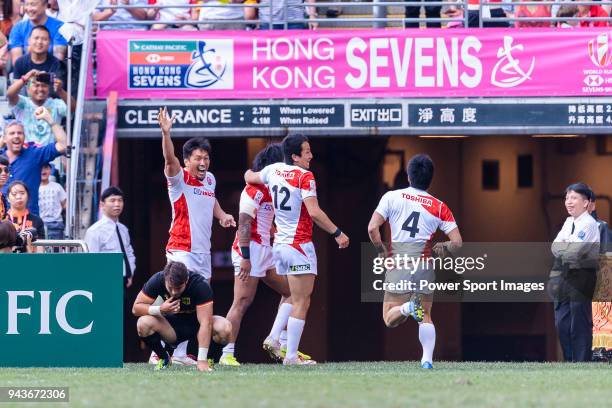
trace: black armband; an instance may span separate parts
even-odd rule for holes
[[[342,233],[343,232],[339,229],[341,228],[337,228],[335,232],[332,233],[333,238],[335,238],[339,237]]]
[[[248,260],[250,259],[250,247],[248,246],[240,246],[240,248],[241,254],[243,259]]]

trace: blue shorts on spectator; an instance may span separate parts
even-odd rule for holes
[[[308,28],[306,24],[304,23],[288,23],[287,25],[287,29],[306,29]],[[275,30],[281,30],[285,29],[285,25],[282,23],[274,23],[272,29]],[[270,29],[270,24],[266,23],[260,23],[260,27],[258,27],[262,30],[266,30]]]
[[[53,222],[45,223],[47,239],[56,240],[60,240],[64,239],[64,232],[65,226],[63,221],[59,222]]]

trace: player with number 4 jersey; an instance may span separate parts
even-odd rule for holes
[[[387,220],[390,224],[391,234],[391,255],[401,255],[401,259],[407,259],[411,261],[403,262],[386,272],[383,311],[383,318],[387,327],[395,327],[412,317],[419,323],[419,339],[423,348],[421,367],[428,369],[432,368],[432,360],[435,343],[435,327],[431,319],[432,293],[426,286],[422,288],[421,282],[433,282],[435,278],[434,270],[428,262],[413,262],[412,259],[426,259],[435,254],[441,256],[454,252],[462,245],[462,238],[452,213],[446,204],[426,192],[432,181],[434,168],[432,160],[426,155],[419,154],[410,159],[407,171],[411,187],[387,192],[382,198],[372,216],[368,229],[370,239],[376,248],[380,258],[390,255],[381,240],[380,228]],[[433,236],[439,228],[451,240],[431,246]],[[416,290],[404,289],[410,282]]]
[[[298,358],[298,347],[303,330],[317,271],[317,260],[312,238],[312,226],[313,222],[333,236],[341,249],[349,246],[349,239],[329,218],[319,207],[317,198],[315,177],[309,170],[311,161],[313,157],[308,139],[303,135],[296,134],[285,137],[282,143],[285,162],[272,164],[266,167],[260,172],[246,171],[244,180],[250,184],[266,184],[272,197],[277,230],[273,247],[273,253],[278,274],[287,276],[293,305],[287,326],[287,351],[283,363],[287,365],[300,365],[315,364],[314,360],[305,360]]]

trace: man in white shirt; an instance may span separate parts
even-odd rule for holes
[[[39,214],[44,222],[47,233],[47,239],[64,239],[64,222],[62,216],[62,212],[66,205],[66,193],[62,186],[54,181],[50,181],[51,167],[49,164],[43,164],[41,172],[41,183],[39,189]]]
[[[80,45],[84,42],[85,27],[90,16],[96,11],[95,8],[101,0],[56,0],[58,8],[56,18],[57,18],[64,23],[59,31],[64,37],[66,39],[74,39],[73,45]]]
[[[555,321],[565,361],[575,362],[584,361],[591,361],[592,345],[592,301],[596,280],[596,270],[599,248],[600,236],[598,223],[589,213],[590,200],[593,194],[590,188],[585,183],[576,183],[567,187],[566,192],[565,205],[569,216],[552,244],[551,250],[561,268],[558,291],[554,294],[554,303]]]
[[[199,11],[198,19],[200,23],[198,26],[200,30],[242,30],[245,28],[244,15],[244,9],[240,7],[223,7],[223,5],[232,3],[236,4],[243,3],[245,0],[204,0],[203,3],[205,6],[198,9]],[[222,20],[222,22],[214,22],[218,20]],[[219,7],[211,7],[213,6],[221,6]]]
[[[102,211],[102,217],[88,229],[85,235],[85,240],[89,248],[89,251],[93,253],[122,253],[124,258],[124,281],[127,289],[131,286],[133,277],[136,267],[136,260],[129,236],[129,231],[127,227],[118,221],[124,207],[124,193],[117,187],[112,186],[103,191],[100,202],[100,207]]]
[[[191,0],[155,0],[153,3],[148,4],[154,4],[157,6],[163,6],[163,8],[152,8],[147,11],[149,19],[153,19],[161,22],[151,25],[151,30],[162,30],[170,28],[179,28],[185,30],[197,30],[196,26],[189,24],[183,24],[184,21],[192,20],[192,9],[187,7],[179,7],[182,6],[188,6],[191,4]],[[166,22],[174,22],[177,24],[170,24]]]

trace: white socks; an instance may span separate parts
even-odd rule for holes
[[[301,337],[305,323],[305,320],[301,320],[296,318],[289,317],[287,325],[287,343],[286,360],[295,360],[297,357],[297,353]]]
[[[287,329],[283,330],[282,329],[279,340],[280,341],[281,349],[286,349],[287,345]]]
[[[226,356],[227,355],[233,355],[235,350],[235,343],[229,343],[223,348],[222,353],[223,351],[222,358]]]
[[[279,306],[278,311],[269,336],[270,337],[275,340],[279,340],[282,331],[287,327],[288,321],[292,308],[292,304],[284,303]]]
[[[403,303],[400,307],[400,313],[405,317],[411,317],[410,311],[409,310],[410,302],[411,301]]]
[[[430,323],[420,323],[419,326],[419,339],[423,349],[423,353],[421,363],[426,362],[432,363],[433,354],[435,346],[436,334],[435,328],[434,324]]]
[[[188,341],[183,341],[182,343],[178,344],[178,345],[175,350],[173,356],[181,358],[181,357],[185,357],[187,353],[187,347]]]

